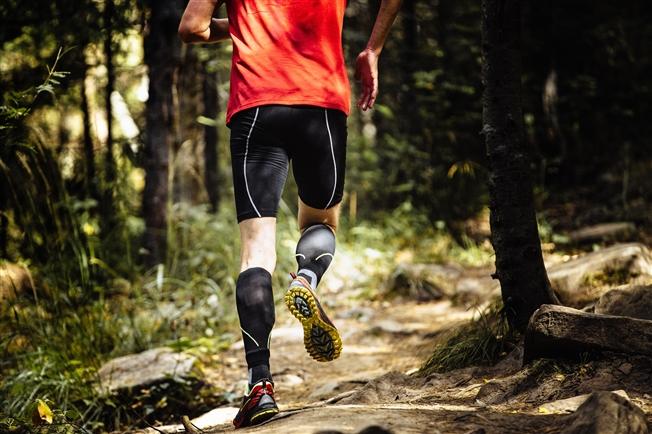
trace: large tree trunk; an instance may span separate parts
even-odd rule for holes
[[[494,276],[500,281],[505,310],[510,325],[518,330],[524,331],[530,317],[540,305],[558,303],[549,283],[542,256],[534,206],[532,186],[529,170],[529,159],[524,145],[521,97],[520,20],[520,0],[482,0],[482,22],[483,78],[485,87],[483,99],[483,127],[490,168],[489,184],[491,237],[496,256],[496,272]]]
[[[415,74],[418,69],[419,51],[419,44],[417,14],[417,0],[404,0],[403,5],[403,13],[402,20],[404,36],[404,46],[402,47],[403,77],[403,86],[401,94],[401,104],[406,113],[412,113],[407,118],[406,127],[410,136],[421,136],[423,141],[427,142],[422,134],[421,119],[419,111],[414,109],[414,94]],[[430,152],[426,147],[426,143],[424,143],[424,152]]]
[[[83,135],[85,167],[85,184],[86,196],[97,200],[97,188],[95,164],[95,158],[93,138],[91,131],[90,110],[86,84],[87,76],[87,70],[88,66],[85,59],[83,59],[83,71],[81,83],[81,104],[83,131]],[[86,47],[84,47],[81,52],[84,53]]]
[[[106,148],[105,159],[105,175],[107,183],[107,189],[112,190],[112,184],[115,179],[115,162],[113,156],[113,124],[111,95],[115,86],[115,72],[113,63],[112,26],[112,22],[114,11],[114,7],[113,0],[105,0],[104,18],[106,35],[104,41],[104,49],[106,58],[107,76],[107,83],[105,91],[105,105],[107,128]]]
[[[166,255],[169,158],[169,151],[174,135],[173,89],[180,58],[180,41],[177,35],[177,28],[181,14],[181,3],[177,0],[146,0],[150,13],[145,41],[145,60],[149,69],[149,97],[146,108],[146,124],[145,159],[144,164],[146,173],[145,188],[143,194],[143,212],[145,223],[144,246],[147,252],[145,263],[150,266],[162,263]]]
[[[111,95],[115,86],[115,71],[113,61],[113,27],[114,5],[113,0],[105,0],[104,11],[104,24],[105,28],[104,43],[104,49],[107,72],[107,82],[105,90],[105,107],[107,127],[106,143],[106,147],[104,155],[104,182],[100,207],[102,230],[105,236],[112,231],[115,226],[114,197],[114,193],[116,177],[116,165],[113,154],[113,123]]]
[[[190,45],[181,46],[181,64],[177,76],[173,98],[174,111],[177,115],[175,121],[175,137],[172,148],[171,165],[172,193],[172,203],[199,203],[198,197],[203,191],[203,181],[200,175],[202,157],[196,153],[202,140],[203,129],[197,120],[202,114],[203,94],[202,64],[199,59],[197,47]]]
[[[215,122],[213,125],[205,124],[204,129],[204,181],[212,212],[217,212],[219,205],[219,183],[218,160],[218,132],[217,127],[218,105],[218,81],[216,72],[210,70],[208,62],[205,62],[203,66],[203,96],[204,116]]]

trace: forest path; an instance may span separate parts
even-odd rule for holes
[[[398,298],[384,301],[370,301],[366,295],[372,278],[360,274],[368,260],[344,251],[339,254],[318,290],[320,299],[341,333],[344,348],[339,359],[326,363],[314,362],[305,351],[301,325],[282,304],[277,310],[277,321],[272,334],[271,365],[280,414],[262,425],[239,431],[257,433],[356,433],[370,426],[377,426],[398,433],[438,433],[467,432],[480,421],[486,426],[487,417],[480,415],[476,422],[473,399],[481,383],[473,384],[469,376],[452,375],[432,384],[424,384],[428,379],[413,376],[432,352],[434,336],[469,320],[478,311],[455,305],[449,300],[424,303]],[[242,353],[242,341],[238,341],[228,350],[216,356],[215,363],[207,367],[207,380],[225,390],[240,395],[245,386],[246,365]],[[234,430],[230,421],[237,409],[216,411],[217,417],[203,425],[204,432],[216,433]],[[512,432],[506,427],[512,423],[515,433],[520,431],[520,423],[512,415],[513,423],[501,421],[501,432]],[[225,422],[215,427],[217,421]]]
[[[578,364],[556,362],[522,365],[522,347],[517,347],[493,367],[470,367],[439,374],[419,375],[417,371],[432,353],[436,337],[473,318],[479,308],[466,308],[447,299],[422,303],[406,298],[368,297],[382,292],[369,289],[380,279],[359,270],[382,270],[390,261],[371,251],[356,255],[345,251],[338,254],[327,276],[318,289],[320,299],[340,331],[343,341],[343,350],[339,359],[328,363],[313,362],[304,349],[302,327],[281,303],[277,311],[277,322],[272,334],[271,363],[280,414],[264,424],[237,431],[245,433],[366,434],[379,433],[492,434],[559,433],[581,402],[581,396],[597,390],[625,390],[631,400],[646,412],[648,423],[652,425],[652,368],[648,359],[634,356],[614,355],[603,359],[582,361]],[[246,384],[242,340],[204,364],[206,380],[233,397],[231,406],[218,408],[192,421],[204,433],[221,433],[234,431],[231,422]],[[477,279],[479,299],[490,300],[495,289],[484,270],[462,270],[466,279]],[[184,427],[165,427],[164,432],[184,432]],[[275,295],[280,299],[285,291],[277,289]]]
[[[355,402],[354,395],[370,384],[383,388],[386,384],[377,379],[388,373],[401,373],[407,378],[419,368],[432,351],[433,335],[471,317],[473,313],[453,306],[447,301],[424,304],[409,302],[382,303],[360,302],[352,308],[347,300],[328,303],[328,309],[341,333],[343,341],[343,352],[337,360],[326,363],[314,362],[304,350],[302,326],[286,311],[277,312],[277,326],[273,332],[271,365],[276,387],[276,395],[281,411],[281,415],[261,427],[252,428],[250,432],[298,432],[309,433],[326,429],[344,432],[355,432],[371,424],[386,426],[389,419],[402,428],[401,433],[411,424],[421,433],[422,420],[428,414],[407,404],[385,406],[383,398],[375,405],[333,405],[340,402]],[[210,382],[236,392],[243,389],[246,366],[243,362],[241,344],[237,343],[221,356],[222,364],[208,369]],[[407,388],[387,383],[398,396],[412,393]],[[222,427],[210,432],[221,432],[230,428]],[[438,407],[427,408],[435,412]],[[376,395],[371,390],[369,396]]]

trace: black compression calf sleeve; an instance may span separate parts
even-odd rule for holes
[[[327,226],[323,224],[317,224],[307,228],[301,236],[296,249],[296,258],[299,269],[297,274],[303,276],[310,282],[312,287],[315,288],[332,261],[335,250],[336,241],[333,231]]]
[[[272,278],[269,272],[262,268],[256,267],[244,271],[239,275],[236,285],[236,302],[244,344],[247,363],[250,371],[250,383],[253,384],[263,378],[271,379],[269,372],[269,341],[275,320],[274,304],[272,288]]]

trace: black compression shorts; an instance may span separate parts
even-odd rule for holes
[[[254,217],[275,217],[291,160],[300,198],[308,206],[320,209],[327,209],[339,203],[343,196],[347,131],[346,116],[342,111],[311,106],[266,105],[247,109],[235,114],[230,123],[231,133],[230,143],[235,197],[238,222]]]

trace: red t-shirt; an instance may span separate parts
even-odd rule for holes
[[[226,0],[230,32],[233,43],[233,50],[230,85],[230,96],[227,108],[227,125],[234,113],[251,107],[268,104],[305,104],[342,110],[348,115],[350,111],[350,90],[342,48],[342,29],[346,0]]]

